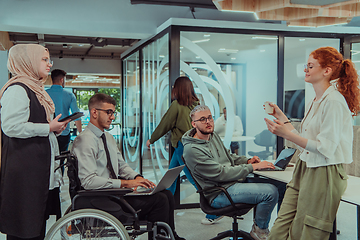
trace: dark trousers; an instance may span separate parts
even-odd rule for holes
[[[10,235],[7,235],[6,239],[9,240],[42,240],[45,238],[46,226],[46,221],[49,217],[49,215],[57,215],[57,221],[59,217],[61,217],[60,203],[59,194],[59,188],[56,188],[52,190],[49,190],[47,203],[46,204],[45,215],[44,219],[39,236],[32,238],[22,238]]]
[[[45,237],[46,221],[45,222],[44,220],[43,225],[41,229],[41,233],[40,236],[32,238],[20,238],[15,236],[9,235],[7,235],[6,239],[9,240],[43,240]]]
[[[65,136],[61,136],[61,135],[57,137],[58,144],[60,153],[65,152],[63,151],[67,151],[70,140],[70,134],[69,134]],[[64,162],[64,159],[60,160],[60,164],[61,166]],[[64,165],[61,169],[62,173],[63,176],[64,170]]]
[[[146,220],[151,222],[155,222],[159,221],[164,222],[168,224],[172,230],[175,230],[174,217],[174,213],[175,205],[174,198],[171,192],[167,190],[162,191],[157,193],[153,195],[147,196],[130,196],[124,197],[127,202],[136,210],[142,209],[140,210],[139,215],[140,220]]]

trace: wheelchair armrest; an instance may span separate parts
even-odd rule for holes
[[[199,192],[197,193],[204,192],[218,190],[222,191],[228,199],[233,207],[236,208],[237,208],[230,195],[227,190],[223,187],[217,186],[213,186],[215,187],[211,187],[196,191]]]
[[[83,196],[110,196],[112,195],[123,196],[128,193],[132,192],[133,190],[129,188],[121,188],[117,189],[99,189],[85,190],[81,190],[77,192],[78,195]]]

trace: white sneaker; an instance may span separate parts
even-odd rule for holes
[[[269,230],[267,229],[261,229],[254,223],[252,227],[252,229],[250,233],[251,237],[255,240],[267,240],[269,234]]]
[[[211,225],[216,223],[224,217],[225,216],[219,216],[219,217],[215,219],[211,219],[205,218],[201,220],[201,224],[207,225]]]

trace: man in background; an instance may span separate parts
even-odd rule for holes
[[[74,94],[65,90],[64,89],[65,82],[66,78],[66,73],[64,70],[56,69],[51,72],[51,76],[53,84],[50,89],[46,90],[52,99],[55,105],[55,116],[61,113],[62,114],[61,119],[70,115],[70,109],[72,114],[79,111],[77,104],[76,99]],[[68,124],[66,128],[57,138],[60,152],[67,151],[70,140],[70,124]],[[79,133],[82,131],[81,120],[80,118],[74,122]],[[63,168],[62,171],[63,173]]]
[[[226,129],[227,121],[226,106],[223,110],[223,115],[216,120],[215,123],[215,127],[214,131],[222,138],[224,138]],[[234,128],[233,137],[238,136],[242,136],[243,134],[243,126],[240,117],[235,115],[234,122]],[[230,149],[232,153],[234,153],[238,154],[239,144],[239,142],[236,142],[232,141],[230,145]]]

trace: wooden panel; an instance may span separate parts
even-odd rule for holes
[[[324,9],[322,16],[341,17],[351,17],[360,16],[360,3],[355,3],[357,4],[352,4],[341,6]]]
[[[246,11],[255,12],[255,6],[257,1],[255,0],[247,0],[243,1],[231,0],[213,0],[214,5],[219,9],[217,10],[225,10],[242,11]]]
[[[0,31],[0,50],[4,51],[10,49],[11,46],[13,46],[13,44],[10,40],[9,38],[9,34],[6,32],[4,32]]]
[[[294,8],[284,8],[282,9],[274,10],[257,13],[258,17],[261,19],[282,20],[288,21],[290,20],[294,20],[317,17],[319,13],[319,9],[314,9]]]
[[[289,0],[213,0],[214,4],[221,10],[245,11],[256,12],[259,19],[275,20],[288,21],[288,25],[307,26],[322,26],[338,24],[344,24],[350,22],[352,17],[360,16],[360,0],[351,0],[328,5],[317,6],[315,5],[291,4]]]

